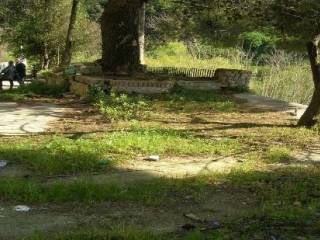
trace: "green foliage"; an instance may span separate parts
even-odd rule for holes
[[[22,85],[20,86],[16,89],[5,91],[0,95],[0,101],[19,101],[23,100],[27,97],[33,96],[34,95],[38,95],[52,97],[62,97],[64,93],[65,93],[69,90],[69,86],[67,83],[59,85],[49,85],[38,81],[34,81],[29,84]]]
[[[165,57],[180,56],[187,56],[188,54],[186,46],[181,42],[170,42],[158,47],[153,50],[148,52],[148,54],[154,58],[158,58],[157,59]]]
[[[117,94],[112,92],[110,95],[106,95],[100,88],[93,88],[90,92],[90,98],[103,114],[113,121],[122,120],[130,120],[137,119],[141,116],[142,110],[147,110],[147,105],[140,96],[131,96],[124,94]]]
[[[147,64],[151,67],[173,67],[194,68],[192,67],[213,69],[222,68],[248,69],[254,73],[250,85],[250,90],[259,95],[265,96],[290,102],[295,102],[305,104],[309,104],[313,91],[313,85],[312,76],[309,63],[304,54],[293,52],[288,52],[281,50],[276,50],[261,56],[260,61],[264,66],[255,66],[254,63],[255,62],[251,53],[247,53],[241,49],[233,48],[218,48],[200,45],[202,50],[197,54],[204,57],[198,58],[193,57],[189,54],[185,55],[178,52],[174,56],[170,56],[163,54],[156,58],[152,56],[152,52],[146,59]],[[166,52],[162,47],[160,52]]]
[[[270,147],[267,152],[266,155],[266,159],[268,163],[285,163],[289,161],[292,157],[292,151],[286,147]]]
[[[33,137],[25,140],[19,139],[12,141],[10,145],[4,144],[0,138],[0,157],[25,165],[29,169],[40,174],[50,174],[48,175],[82,173],[99,170],[102,170],[119,161],[133,159],[142,154],[146,155],[150,154],[173,155],[198,155],[213,154],[224,155],[237,151],[242,148],[238,141],[234,140],[223,139],[219,141],[202,139],[195,137],[189,133],[157,128],[144,129],[138,126],[134,126],[127,131],[122,131],[106,134],[102,137],[96,136],[86,139],[81,138],[76,140],[63,136],[45,137]]]
[[[108,230],[83,230],[75,231],[67,233],[56,234],[48,238],[48,236],[40,236],[38,235],[24,239],[25,240],[165,240],[160,236],[150,233],[129,228],[125,228],[121,229],[115,229],[107,231]]]
[[[92,230],[93,229],[82,230],[75,230],[69,233],[65,233],[55,234],[50,237],[37,234],[33,236],[23,239],[25,240],[165,240],[169,239],[176,240],[223,240],[223,236],[219,232],[215,233],[202,233],[197,231],[195,232],[191,232],[178,236],[174,236],[174,234],[154,234],[126,227],[127,228],[116,228],[109,230],[102,230],[98,229]]]
[[[263,32],[254,31],[252,32],[245,32],[240,35],[240,40],[244,42],[244,46],[245,50],[249,51],[250,50],[256,51],[260,48],[264,48],[273,47],[275,44],[277,39],[269,34],[267,34]]]
[[[6,19],[6,27],[1,33],[1,39],[8,44],[9,49],[17,56],[23,53],[27,58],[41,62],[43,68],[46,61],[50,61],[51,66],[57,64],[63,52],[69,23],[69,17],[71,10],[71,1],[62,0],[54,1],[40,1],[32,0],[22,4],[21,1],[13,3],[6,3],[1,7],[9,14],[14,13],[13,17]],[[95,36],[99,33],[98,24],[89,21],[83,8],[81,8],[78,15],[77,24],[73,42],[74,51],[77,52],[84,50],[82,54],[86,56],[91,56],[99,52],[100,39]]]

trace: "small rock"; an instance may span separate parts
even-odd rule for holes
[[[296,201],[292,204],[295,206],[301,206],[302,205],[300,201]]]
[[[184,218],[185,217],[194,221],[201,222],[203,221],[199,218],[199,217],[194,214],[190,213],[191,214],[184,214]]]
[[[206,224],[204,228],[204,230],[216,230],[222,227],[221,226],[221,225],[219,221],[215,220],[207,223]]]
[[[28,212],[32,209],[30,207],[23,205],[18,205],[14,207],[14,210],[18,212]]]
[[[0,160],[0,169],[6,167],[8,163],[8,162],[4,160]]]
[[[190,196],[185,196],[185,199],[188,200],[192,200],[193,198],[193,196],[192,196],[188,195]]]
[[[157,162],[155,161],[160,161],[160,156],[158,155],[152,155],[148,157],[143,160],[150,161],[152,161]]]

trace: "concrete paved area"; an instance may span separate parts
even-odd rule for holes
[[[9,81],[3,81],[3,90],[8,90],[10,88],[10,84]],[[14,82],[14,88],[17,88],[19,85],[19,83],[15,81]]]
[[[65,109],[58,106],[53,105],[49,104],[39,104],[37,105],[21,104],[10,102],[0,102],[0,135],[21,135],[44,132],[49,126],[50,122],[54,121],[63,116]]]
[[[239,99],[245,101],[244,106],[245,104],[245,107],[253,109],[259,111],[282,112],[288,112],[297,119],[301,119],[300,118],[303,114],[307,108],[307,106],[302,104],[294,103],[287,102],[265,97],[247,93],[242,93],[240,94],[235,94],[234,96]]]

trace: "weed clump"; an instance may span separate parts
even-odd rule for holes
[[[268,149],[266,153],[266,161],[269,163],[285,163],[289,161],[292,157],[292,153],[291,150],[286,147],[272,147]]]
[[[109,120],[113,121],[126,120],[124,121],[139,119],[143,110],[147,110],[148,104],[140,96],[136,96],[132,95],[130,96],[126,94],[118,94],[113,92],[109,95],[106,95],[101,88],[91,88],[89,96],[90,100],[99,108],[100,112],[106,116]]]

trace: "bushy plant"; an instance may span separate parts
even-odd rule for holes
[[[111,121],[124,120],[130,120],[137,119],[141,116],[140,114],[142,111],[147,109],[147,103],[144,102],[141,97],[132,95],[132,96],[125,94],[118,94],[113,92],[109,95],[106,95],[101,88],[95,87],[90,90],[90,98],[103,114],[107,116]]]
[[[270,34],[263,32],[255,31],[251,31],[253,32],[246,32],[242,33],[239,37],[241,41],[243,44],[243,49],[247,52],[249,52],[253,54],[256,60],[260,60],[261,56],[268,53],[272,52],[273,49],[277,40],[278,39],[274,36]]]

